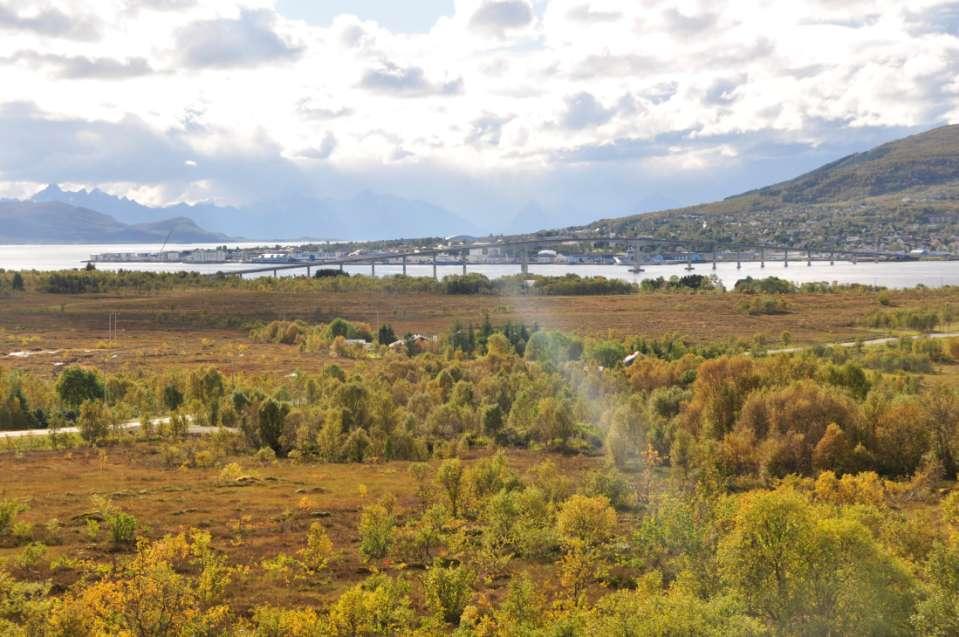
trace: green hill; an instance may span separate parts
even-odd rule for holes
[[[871,249],[878,245],[885,250],[906,250],[920,247],[959,253],[959,125],[943,127],[886,144],[869,151],[851,155],[788,181],[751,191],[713,203],[601,221],[591,224],[591,229],[649,234],[661,237],[697,237],[706,241],[721,240],[760,241],[801,246]]]
[[[959,124],[940,128],[880,146],[870,151],[851,155],[789,181],[764,188],[744,195],[757,194],[765,198],[773,198],[785,203],[824,203],[889,195],[915,188],[927,188],[959,181]]]

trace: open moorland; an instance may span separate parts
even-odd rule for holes
[[[959,491],[955,487],[959,449],[959,339],[953,338],[959,289],[888,291],[864,287],[796,286],[774,279],[747,281],[727,292],[701,276],[640,289],[569,280],[516,291],[471,278],[443,282],[354,278],[243,281],[94,273],[1,275],[0,291],[0,633],[15,635],[752,635],[951,635],[959,628]]]
[[[397,334],[416,333],[430,336],[445,334],[456,324],[479,326],[486,316],[496,323],[510,322],[593,337],[678,336],[691,343],[761,340],[774,345],[787,331],[792,343],[808,345],[861,339],[917,331],[878,329],[863,320],[881,308],[878,291],[850,287],[829,293],[797,291],[787,296],[787,311],[772,313],[743,311],[744,295],[688,290],[622,294],[543,295],[539,294],[450,294],[432,289],[431,282],[402,286],[371,282],[362,276],[360,283],[299,279],[267,279],[218,285],[171,284],[167,287],[123,287],[79,294],[53,293],[29,289],[12,297],[0,297],[0,351],[26,353],[0,360],[0,365],[38,371],[51,369],[52,364],[78,362],[112,370],[131,365],[215,365],[225,370],[291,371],[297,369],[321,369],[326,363],[320,355],[253,343],[246,337],[250,328],[273,321],[301,321],[324,324],[338,317],[374,325],[389,324]],[[887,306],[905,310],[959,305],[959,288],[922,289],[882,292]],[[109,317],[115,312],[118,320],[115,338],[110,339]]]

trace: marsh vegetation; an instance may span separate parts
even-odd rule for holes
[[[842,347],[821,343],[789,353],[766,355],[766,349],[792,344],[796,320],[806,320],[805,295],[767,282],[737,292],[665,290],[636,295],[679,323],[687,305],[715,303],[737,321],[764,321],[770,336],[686,337],[640,330],[564,329],[521,313],[433,316],[418,329],[413,318],[376,323],[364,312],[327,318],[305,313],[226,328],[217,299],[237,299],[230,290],[209,292],[205,321],[178,330],[176,349],[158,346],[143,307],[183,298],[176,289],[116,297],[71,295],[78,307],[121,303],[132,331],[97,348],[98,332],[72,320],[88,310],[57,310],[55,294],[36,292],[28,275],[26,290],[4,300],[3,343],[53,354],[0,358],[0,423],[7,429],[41,428],[44,434],[0,439],[3,491],[0,497],[0,624],[6,634],[45,635],[440,635],[870,635],[953,634],[959,601],[951,573],[959,569],[959,493],[955,487],[959,441],[958,340],[917,337],[910,316],[936,315],[936,327],[949,327],[952,292],[847,290],[814,293],[844,309],[851,329],[868,336],[883,315],[902,337],[881,345]],[[555,299],[613,317],[621,295]],[[769,297],[789,304],[789,314],[743,314],[742,302]],[[32,326],[17,323],[32,314],[42,319]]]

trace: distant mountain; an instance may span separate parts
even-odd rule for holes
[[[345,227],[351,238],[366,239],[407,238],[430,236],[444,236],[476,233],[477,226],[445,209],[423,201],[405,199],[364,190],[349,200],[325,200],[329,208]]]
[[[588,214],[578,209],[560,207],[547,210],[541,205],[534,201],[529,201],[516,215],[506,228],[507,232],[515,234],[526,234],[542,230],[548,225],[555,227],[560,227],[580,225],[588,218]]]
[[[172,229],[177,241],[183,243],[220,242],[229,239],[225,234],[207,232],[188,219],[184,218],[171,219],[137,225],[131,225],[119,222],[114,217],[90,209],[59,202],[42,202],[5,200],[0,202],[0,243],[138,243],[163,242]]]
[[[167,238],[177,243],[205,243],[227,241],[235,241],[235,239],[223,233],[210,232],[198,226],[192,219],[185,217],[177,217],[164,220],[133,225],[131,228],[145,232],[153,236]]]
[[[95,188],[91,190],[65,191],[54,183],[33,195],[31,202],[60,202],[108,214],[122,223],[132,225],[160,222],[173,218],[186,218],[192,220],[198,226],[232,236],[240,236],[247,233],[230,228],[240,225],[236,221],[242,213],[236,208],[216,205],[211,203],[180,204],[164,207],[150,207],[128,198],[111,195]],[[186,239],[176,239],[186,243]]]
[[[834,247],[904,250],[922,247],[959,253],[959,124],[938,128],[842,158],[791,180],[743,193],[717,202],[664,211],[597,221],[588,228],[653,235],[662,238],[699,238],[704,241],[735,240],[827,248]]]
[[[296,196],[256,203],[242,208],[216,205],[212,203],[182,204],[158,208],[143,205],[131,199],[110,195],[98,189],[91,190],[65,191],[56,185],[50,185],[32,197],[35,202],[61,202],[103,212],[126,224],[151,223],[170,216],[187,217],[203,227],[231,235],[268,240],[308,237],[320,239],[380,239],[400,237],[434,236],[474,232],[476,228],[473,224],[444,209],[428,203],[365,191],[345,200]]]

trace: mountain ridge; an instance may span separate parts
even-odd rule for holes
[[[280,240],[306,236],[318,239],[379,239],[471,233],[476,231],[476,225],[445,209],[427,202],[362,190],[349,199],[320,198],[295,195],[260,202],[243,207],[223,206],[208,202],[192,204],[181,203],[162,207],[150,207],[129,198],[110,195],[98,189],[67,191],[53,183],[32,196],[31,201],[44,202],[57,201],[96,210],[114,216],[118,221],[132,225],[152,222],[169,215],[188,217],[201,227],[231,235],[240,235],[259,240]]]
[[[120,222],[110,215],[86,208],[56,201],[44,202],[1,200],[0,205],[0,243],[23,244],[103,243],[108,244],[163,242],[172,232],[177,243],[214,243],[230,240],[229,236],[219,233],[211,233],[199,227],[190,219],[183,217],[160,220],[156,222],[133,225]]]

